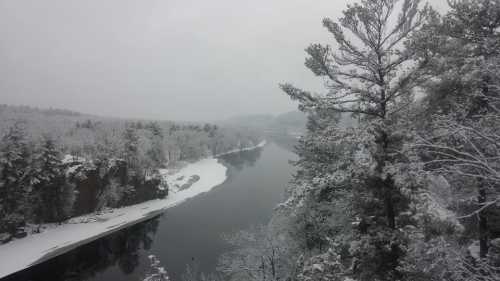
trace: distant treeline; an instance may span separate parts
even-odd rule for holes
[[[85,114],[65,109],[49,108],[48,109],[28,106],[23,105],[15,106],[4,104],[0,104],[0,112],[4,111],[4,110],[12,112],[25,113],[31,113],[35,112],[41,114],[47,115],[68,116],[81,116]]]

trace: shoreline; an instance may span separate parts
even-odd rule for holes
[[[200,175],[200,180],[196,182],[188,189],[174,193],[170,193],[165,199],[155,199],[138,204],[115,209],[101,214],[90,214],[72,218],[72,221],[83,221],[75,223],[68,222],[45,230],[41,233],[31,234],[24,238],[14,240],[0,246],[0,278],[2,278],[43,262],[72,250],[80,246],[91,242],[122,229],[153,218],[163,213],[168,209],[176,206],[194,197],[207,192],[225,182],[227,167],[214,158],[206,158],[190,164],[169,176],[176,177],[183,175]],[[89,222],[88,218],[96,219]]]
[[[240,149],[235,149],[225,152],[217,154],[213,156],[214,158],[240,152],[248,151],[253,150],[264,147],[267,143],[267,142],[265,139],[258,144],[254,146],[242,148]]]
[[[193,183],[189,188],[172,192],[164,199],[156,199],[133,205],[115,209],[99,214],[89,214],[78,217],[72,218],[63,224],[45,229],[42,233],[31,234],[26,237],[9,242],[0,246],[0,279],[46,261],[110,234],[141,222],[146,221],[164,213],[168,209],[174,207],[190,199],[207,192],[224,183],[227,179],[228,168],[221,163],[216,157],[238,152],[251,150],[263,147],[267,143],[263,141],[256,146],[234,150],[208,158],[205,158],[189,164],[170,175],[163,175],[167,181],[175,181],[180,177],[189,178],[195,175],[199,176],[199,180]]]

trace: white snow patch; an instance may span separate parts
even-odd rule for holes
[[[313,263],[312,268],[317,271],[322,272],[324,271],[324,269],[323,265],[319,264],[314,264]]]
[[[426,212],[435,219],[442,222],[447,222],[454,226],[457,230],[461,230],[464,228],[458,220],[456,214],[452,211],[446,208],[446,207],[436,196],[432,194],[427,193],[421,195],[424,202],[424,206],[426,207]]]
[[[49,256],[55,256],[66,252],[72,249],[130,225],[147,219],[181,203],[188,199],[209,191],[214,187],[223,183],[226,179],[226,167],[213,158],[208,158],[188,165],[173,174],[167,176],[167,180],[176,179],[182,176],[188,179],[195,174],[201,178],[192,184],[190,188],[177,192],[171,191],[165,199],[154,200],[135,205],[117,209],[106,210],[106,212],[74,218],[62,225],[43,228],[43,233],[29,235],[28,237],[12,241],[0,246],[0,278],[24,269],[41,262]]]
[[[62,162],[64,164],[68,164],[76,162],[81,163],[86,162],[86,159],[82,157],[74,156],[70,154],[67,154],[63,157]]]
[[[66,172],[66,176],[73,175],[78,169],[82,167],[81,163],[76,165],[72,166],[68,168]]]
[[[162,178],[162,181],[168,185],[169,192],[178,192],[180,188],[188,182],[190,178],[193,174],[186,170],[182,169],[173,173],[172,172],[171,170],[167,169],[160,169],[158,170]]]
[[[469,244],[468,250],[470,254],[475,260],[479,260],[480,258],[480,246],[479,241],[474,241],[470,246]]]
[[[447,208],[452,204],[453,196],[452,198],[451,188],[448,182],[444,177],[440,176],[430,176],[429,179],[428,191],[421,194],[421,197],[423,205],[426,209],[426,212],[435,219],[442,222],[447,222],[454,226],[459,231],[463,230],[463,227],[457,218],[456,213]]]
[[[264,147],[267,143],[267,142],[265,139],[258,144],[254,146],[247,147],[239,149],[235,149],[222,153],[216,154],[215,157],[217,157],[230,154],[239,152],[248,151]]]

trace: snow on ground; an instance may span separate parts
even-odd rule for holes
[[[167,198],[149,201],[139,204],[117,209],[111,209],[104,212],[73,218],[63,225],[48,225],[44,227],[42,233],[29,235],[28,237],[12,241],[0,246],[0,278],[1,278],[69,251],[79,246],[90,242],[118,230],[153,217],[172,207],[177,205],[192,197],[209,191],[214,187],[223,183],[226,179],[226,167],[213,158],[208,158],[188,165],[173,174],[161,173],[167,183],[180,183],[188,180],[195,175],[199,175],[199,180],[193,183],[189,188],[175,192],[176,190],[169,191]]]
[[[178,192],[184,186],[188,184],[190,180],[194,175],[192,174],[187,173],[181,169],[182,170],[163,169],[159,169],[159,172],[164,182],[168,186],[169,190],[169,192]]]
[[[62,162],[63,164],[76,163],[81,163],[86,162],[86,159],[82,157],[75,156],[68,154],[67,154],[63,157]]]
[[[0,246],[0,278],[4,277],[67,252],[77,247],[139,222],[144,221],[162,213],[167,209],[175,206],[190,198],[209,191],[213,188],[223,183],[226,179],[226,172],[227,168],[214,158],[207,158],[187,165],[177,171],[159,170],[163,179],[169,186],[169,193],[167,198],[148,201],[136,205],[115,209],[107,209],[100,212],[73,218],[61,225],[55,224],[41,225],[41,233],[33,234],[25,238],[15,240]],[[233,150],[216,155],[215,157],[243,151],[253,150],[265,146],[266,141],[262,141],[256,146]],[[64,163],[85,162],[84,158],[66,155],[64,159]],[[192,182],[188,189],[180,188]],[[199,179],[193,180],[194,176],[198,175]]]
[[[479,241],[474,241],[470,246],[469,244],[468,250],[470,254],[475,260],[479,260],[480,258],[480,246]]]

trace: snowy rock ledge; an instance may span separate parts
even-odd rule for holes
[[[209,191],[213,188],[223,183],[226,179],[226,167],[213,158],[207,158],[188,165],[173,174],[166,173],[162,175],[168,183],[181,178],[191,179],[195,175],[200,178],[186,189],[170,191],[166,199],[148,201],[140,204],[112,210],[106,213],[90,215],[74,218],[68,223],[60,225],[51,225],[41,233],[31,235],[25,238],[15,240],[0,246],[0,278],[4,277],[65,253],[81,245],[85,244],[132,225],[149,219],[183,202],[188,199]]]

